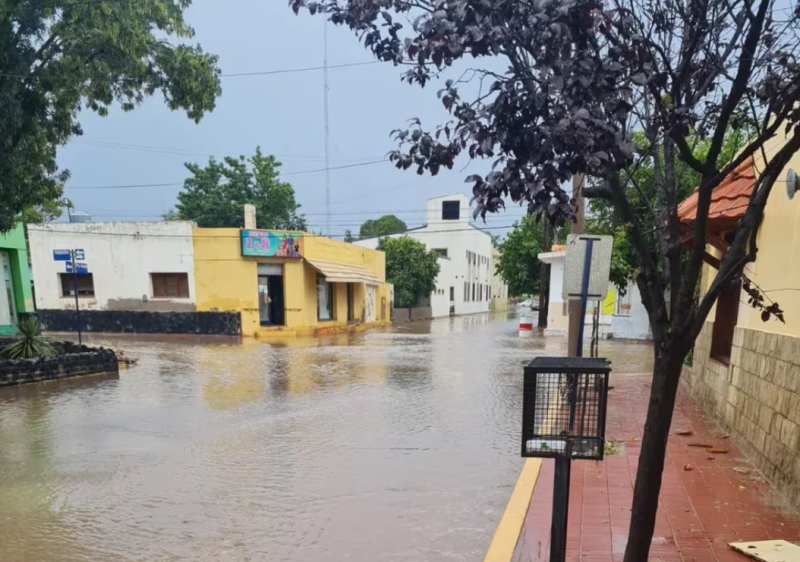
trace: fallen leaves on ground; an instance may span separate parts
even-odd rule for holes
[[[686,471],[691,471],[694,469],[693,465],[689,464],[685,464],[683,468],[685,472]]]
[[[683,430],[678,430],[674,433],[679,436],[690,436],[694,434],[693,430],[689,429],[681,429]]]

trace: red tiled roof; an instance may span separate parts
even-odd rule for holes
[[[716,235],[735,229],[738,222],[745,214],[756,180],[753,157],[743,162],[713,190],[712,194],[707,223],[707,234]],[[697,187],[692,195],[680,204],[677,211],[679,220],[685,225],[690,226],[695,222],[698,200],[698,192]]]

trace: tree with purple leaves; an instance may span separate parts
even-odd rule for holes
[[[466,177],[472,185],[477,215],[484,217],[503,208],[508,199],[557,224],[570,220],[583,199],[574,200],[561,186],[575,174],[585,175],[584,197],[608,200],[622,225],[640,265],[635,277],[650,319],[656,356],[650,400],[636,481],[625,562],[647,561],[654,528],[668,436],[683,360],[693,345],[722,287],[742,274],[743,267],[757,258],[757,234],[768,197],[781,172],[800,147],[800,84],[798,7],[781,6],[770,0],[307,0],[292,0],[295,12],[303,7],[353,31],[378,60],[407,68],[403,79],[421,87],[441,77],[459,59],[472,59],[476,67],[443,82],[438,94],[449,120],[429,131],[417,119],[394,133],[399,145],[390,158],[398,168],[433,174],[453,167],[458,157],[493,160],[490,173]],[[745,213],[725,237],[726,249],[705,295],[695,297],[706,253],[706,232],[713,189],[755,154],[764,156]],[[699,176],[696,212],[687,231],[678,214],[680,178],[687,168]],[[729,129],[752,131],[735,157],[725,164],[720,157]],[[652,161],[657,197],[649,198],[635,179],[637,168]],[[780,133],[787,140],[767,158],[765,143]],[[468,81],[481,81],[477,94],[465,100],[461,93]],[[764,319],[783,317],[776,303],[764,310]],[[695,149],[700,141],[708,143],[700,155]],[[504,61],[505,71],[492,70]]]

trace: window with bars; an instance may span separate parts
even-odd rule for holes
[[[187,273],[151,273],[152,289],[153,298],[189,298],[189,285]]]

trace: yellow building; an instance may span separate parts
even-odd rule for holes
[[[274,336],[315,335],[387,325],[390,321],[391,285],[385,283],[385,258],[383,252],[372,250],[308,233],[226,228],[194,228],[193,235],[195,271],[196,305],[198,311],[235,311],[241,313],[241,332],[243,336],[267,337]]]
[[[773,318],[763,322],[760,311],[748,305],[748,295],[743,291],[741,279],[734,279],[724,286],[694,347],[690,366],[684,369],[682,380],[707,413],[713,415],[768,479],[778,487],[782,496],[796,507],[800,504],[800,262],[792,253],[800,244],[800,199],[796,172],[800,171],[800,154],[795,154],[785,169],[780,172],[769,197],[757,236],[757,260],[745,267],[744,275],[761,289],[767,304],[776,301],[784,311],[785,323]],[[779,133],[767,142],[763,153],[758,150],[713,191],[706,232],[707,252],[700,290],[707,290],[716,274],[720,259],[728,248],[730,236],[745,213],[759,173],[765,169],[764,157],[770,160],[789,139],[782,127]],[[696,192],[679,207],[679,217],[690,234],[696,217]]]

